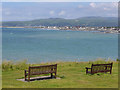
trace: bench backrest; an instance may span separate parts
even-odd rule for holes
[[[92,64],[91,68],[91,72],[94,73],[103,72],[107,72],[112,70],[112,64],[114,63],[111,63],[107,64]]]
[[[29,74],[32,75],[46,74],[49,73],[55,73],[57,70],[57,64],[53,64],[55,65],[51,65],[37,66],[33,66],[29,67]]]

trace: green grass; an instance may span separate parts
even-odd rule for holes
[[[86,75],[85,68],[86,67],[90,67],[92,63],[106,63],[111,62],[110,60],[106,62],[107,61],[101,60],[96,60],[98,61],[88,62],[57,62],[58,65],[57,76],[58,77],[62,78],[60,79],[53,79],[37,81],[27,82],[18,81],[15,79],[24,78],[24,69],[27,69],[29,65],[35,66],[36,65],[41,65],[41,64],[26,64],[25,60],[24,63],[22,61],[19,65],[15,63],[13,63],[9,64],[9,67],[7,66],[6,65],[8,65],[8,62],[6,62],[7,64],[5,65],[5,62],[3,65],[4,67],[2,73],[2,87],[5,88],[117,88],[118,86],[118,62],[116,61],[113,62],[113,67],[111,76],[109,73],[103,74],[105,73],[103,73],[91,75],[90,74]],[[43,65],[50,64],[54,64],[52,63],[42,63],[42,66]]]

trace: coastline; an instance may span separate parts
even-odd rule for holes
[[[33,27],[35,26],[31,27],[33,26],[27,27],[28,26],[24,27],[17,27],[19,26],[13,27],[5,26],[0,28],[36,28],[46,30],[44,29],[49,30],[64,30],[69,31],[67,30],[72,31],[89,31],[95,33],[114,33],[112,34],[116,33],[114,34],[119,34],[120,30],[116,28],[112,28],[106,29],[107,28],[104,29],[103,27],[97,28],[99,27],[89,27],[79,28],[75,28],[61,27]]]
[[[14,65],[16,65],[16,67],[21,67],[18,65],[23,65],[23,67],[27,67],[24,65],[29,65],[27,66],[32,65],[39,65],[50,64],[54,64],[59,63],[57,64],[61,63],[59,64],[66,63],[83,63],[94,64],[98,64],[102,63],[100,64],[105,63],[118,62],[120,61],[119,59],[114,60],[110,59],[106,59],[108,60],[101,58],[96,59],[91,61],[92,60],[88,61],[75,61],[77,60],[73,61],[55,61],[43,62],[37,63],[39,62],[35,63],[37,62],[33,63],[31,63],[26,59],[17,61],[9,60],[2,60],[2,64],[0,64],[1,67],[1,65],[4,66],[11,68],[11,64],[14,68]],[[3,67],[3,69],[4,69],[4,68]]]

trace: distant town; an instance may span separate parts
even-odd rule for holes
[[[79,26],[61,26],[63,27],[59,26],[31,26],[17,27],[19,26],[13,27],[3,26],[3,28],[37,28],[51,30],[67,30],[80,31],[94,31],[106,33],[120,33],[120,28],[116,27],[85,27],[81,26],[83,27]],[[2,27],[2,26],[1,25],[1,27]]]

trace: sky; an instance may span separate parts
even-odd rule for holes
[[[116,2],[2,2],[2,10],[0,8],[0,11],[2,11],[2,19],[4,21],[22,21],[38,19],[51,18],[62,18],[71,19],[83,17],[93,16],[110,17],[117,17],[118,15],[118,3]]]
[[[95,2],[119,2],[119,0],[1,0],[1,2],[44,2],[42,1],[47,2],[92,2],[90,1]]]

